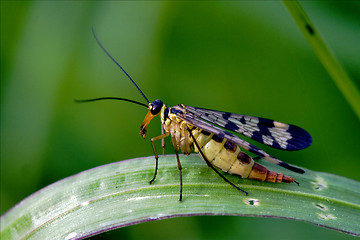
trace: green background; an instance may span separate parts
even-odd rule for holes
[[[153,155],[149,138],[160,134],[160,124],[156,118],[150,125],[147,140],[142,139],[138,133],[147,109],[125,102],[107,101],[83,104],[74,104],[74,99],[115,96],[145,101],[126,77],[98,47],[90,29],[95,28],[101,41],[132,77],[150,100],[161,99],[169,106],[181,103],[188,105],[270,118],[303,127],[310,132],[314,140],[312,147],[298,152],[285,152],[261,146],[266,151],[284,161],[314,170],[332,173],[360,181],[360,163],[359,159],[360,131],[359,120],[326,72],[281,1],[271,2],[150,2],[91,2],[1,1],[1,204],[1,214],[32,193],[56,181],[93,167],[130,158]],[[304,223],[288,220],[217,216],[213,217],[187,217],[145,223],[116,230],[93,238],[98,239],[136,238],[179,239],[262,239],[267,237],[302,239],[307,235],[317,239],[343,239],[352,237]],[[355,1],[303,1],[302,5],[320,33],[356,84],[360,88],[360,30],[360,3]],[[174,153],[168,141],[167,153]]]

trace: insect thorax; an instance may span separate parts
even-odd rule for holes
[[[193,129],[193,126],[192,126],[177,116],[185,113],[185,109],[180,105],[176,106],[162,109],[160,114],[162,126],[165,132],[170,133],[172,142],[175,149],[177,150],[181,149],[182,153],[187,155],[191,153],[192,149],[193,140],[192,140],[190,135],[188,129]]]

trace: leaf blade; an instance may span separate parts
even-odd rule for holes
[[[91,169],[62,180],[47,187],[28,197],[1,217],[1,236],[5,239],[25,238],[34,239],[48,238],[77,239],[82,238],[115,228],[122,227],[143,222],[181,216],[206,215],[230,215],[287,218],[300,220],[344,232],[353,235],[359,235],[360,229],[355,220],[360,216],[360,183],[355,181],[334,175],[307,170],[304,175],[293,173],[261,160],[261,164],[266,165],[272,170],[294,176],[300,183],[300,187],[294,184],[286,184],[264,183],[240,178],[226,173],[227,178],[245,190],[249,192],[249,196],[245,196],[227,184],[208,168],[201,158],[195,155],[181,157],[183,168],[184,194],[183,202],[179,202],[179,179],[175,157],[171,155],[160,157],[160,167],[157,179],[151,185],[147,182],[152,178],[154,169],[154,158],[150,157],[129,160],[110,164]]]

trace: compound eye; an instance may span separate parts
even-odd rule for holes
[[[156,100],[153,102],[152,102],[150,106],[151,106],[150,111],[153,115],[157,115],[160,111],[162,109],[163,103],[161,100],[158,99]]]

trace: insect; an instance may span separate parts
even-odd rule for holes
[[[176,155],[180,179],[180,196],[179,200],[182,201],[182,192],[183,188],[182,173],[182,167],[179,156],[179,149],[183,154],[187,155],[194,151],[200,154],[209,167],[213,169],[222,179],[238,190],[247,195],[248,193],[231,182],[218,171],[218,169],[245,178],[262,181],[273,182],[297,183],[294,178],[270,170],[256,162],[243,149],[255,154],[259,158],[263,158],[273,163],[300,174],[305,172],[301,169],[290,165],[276,158],[271,156],[264,151],[231,133],[226,130],[238,133],[264,144],[274,148],[291,151],[305,148],[311,145],[312,141],[310,134],[300,127],[275,121],[269,119],[236,114],[195,107],[187,106],[182,104],[171,107],[166,107],[161,100],[157,100],[150,102],[134,81],[115,59],[108,52],[101,43],[93,30],[94,37],[101,48],[124,73],[134,85],[147,102],[147,104],[124,98],[112,97],[106,97],[82,100],[76,100],[79,102],[85,102],[112,99],[131,102],[145,107],[149,110],[141,125],[140,135],[145,138],[147,129],[150,122],[155,116],[160,116],[162,133],[161,135],[151,138],[151,142],[156,160],[154,177],[150,181],[150,185],[156,178],[158,167],[158,154],[154,142],[161,139],[163,150],[165,149],[164,139],[170,135]]]

